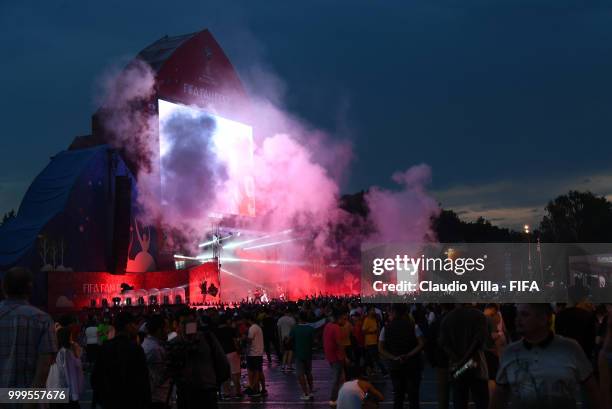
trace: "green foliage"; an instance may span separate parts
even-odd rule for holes
[[[597,196],[590,192],[580,192],[572,190],[566,194],[559,196],[548,203],[545,209],[546,213],[540,225],[542,240],[546,242],[569,243],[593,243],[597,242],[606,243],[612,241],[612,204],[605,197]]]
[[[453,210],[443,209],[438,216],[432,220],[432,227],[437,236],[439,242],[447,243],[460,242],[483,243],[508,242],[519,242],[524,241],[524,236],[517,232],[506,228],[502,228],[493,225],[485,219],[480,217],[474,222],[468,222],[461,220],[457,214]]]

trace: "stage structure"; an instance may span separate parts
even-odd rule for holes
[[[198,147],[212,146],[215,158],[206,157],[207,152],[201,151],[202,159],[222,164],[230,183],[217,187],[224,192],[211,207],[207,232],[203,231],[198,254],[185,254],[167,245],[167,235],[157,223],[145,224],[138,203],[139,188],[137,177],[143,158],[112,141],[129,139],[129,135],[119,135],[107,124],[116,112],[113,106],[102,107],[92,116],[92,134],[75,138],[68,149],[55,155],[30,186],[21,204],[16,217],[0,227],[0,272],[18,264],[30,268],[36,277],[33,301],[53,311],[96,306],[177,303],[207,304],[265,297],[293,298],[334,288],[334,292],[357,293],[359,289],[354,267],[330,267],[320,260],[305,260],[292,254],[287,248],[310,240],[290,230],[266,232],[249,229],[249,223],[258,217],[253,169],[254,135],[257,131],[250,126],[244,114],[248,109],[249,99],[233,66],[210,32],[204,31],[173,37],[165,36],[142,50],[126,69],[136,64],[146,63],[155,73],[155,93],[136,108],[159,121],[158,156],[160,167],[159,200],[164,211],[172,212],[178,209],[176,189],[185,188],[169,182],[171,175],[168,165],[173,159],[173,145],[184,140],[184,123],[200,124],[202,128],[191,153],[198,156]]]

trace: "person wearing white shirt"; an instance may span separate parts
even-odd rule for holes
[[[376,401],[381,401],[385,399],[381,392],[374,387],[370,382],[362,378],[357,379],[345,382],[339,390],[336,409],[360,409],[364,407],[363,403],[367,395],[372,397]]]
[[[250,396],[268,395],[265,386],[265,380],[263,372],[263,359],[264,349],[263,332],[260,326],[255,321],[253,316],[247,316],[246,320],[248,321],[249,327],[247,334],[248,349],[247,352],[247,365],[249,385],[244,391]]]
[[[93,365],[96,359],[99,347],[99,343],[97,323],[91,317],[86,326],[85,332],[86,344],[86,349],[87,361],[89,365]]]
[[[281,369],[284,371],[287,370],[293,370],[292,366],[293,354],[293,346],[289,338],[290,331],[296,324],[295,318],[290,313],[289,309],[287,309],[282,317],[280,317],[277,323],[278,331],[278,338],[281,342],[283,352]]]
[[[80,358],[81,350],[77,343],[72,341],[70,332],[68,328],[60,328],[57,333],[59,351],[57,352],[55,364],[57,368],[58,379],[64,384],[62,386],[68,389],[68,404],[63,403],[59,404],[50,403],[50,408],[79,409],[79,401],[84,391],[84,377]]]

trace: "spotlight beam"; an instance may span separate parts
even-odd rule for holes
[[[256,283],[252,281],[238,275],[227,270],[222,268],[220,271],[233,277],[248,283],[256,287],[260,287],[268,289],[268,287],[263,285],[259,283]]]
[[[195,257],[199,260],[208,259],[212,259],[214,258],[212,252],[208,252],[200,254]]]
[[[247,259],[231,257],[221,257],[220,262],[239,262],[250,263],[273,264],[283,264],[290,265],[303,266],[310,265],[309,263],[301,262],[297,262],[282,260],[269,260]]]
[[[201,259],[197,257],[193,257],[181,255],[174,255],[174,258],[179,259],[190,260],[194,260],[198,261]]]
[[[247,247],[243,248],[243,250],[251,250],[255,249],[268,247],[287,243],[303,240],[305,238],[293,238],[295,239],[290,239],[269,243],[267,243],[259,245]]]
[[[174,255],[175,260],[176,259],[183,260],[189,260],[198,261],[202,263],[203,263],[214,260],[214,258],[212,257],[205,257],[205,255],[200,255],[196,257],[187,256],[181,255]]]
[[[217,239],[216,236],[212,236],[214,237],[213,239],[203,243],[201,243],[197,246],[201,248],[214,244],[216,242],[220,242],[232,237],[234,236],[232,234],[228,234],[230,235]]]
[[[214,243],[215,241],[215,239],[202,243],[199,244],[198,247],[205,247]]]
[[[269,234],[256,238],[247,240],[240,242],[233,242],[223,247],[226,249],[232,249],[237,247],[241,247],[247,244],[266,239],[273,237],[279,236],[285,234],[291,233],[293,229],[288,229],[277,233]]]

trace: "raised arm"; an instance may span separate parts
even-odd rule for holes
[[[325,324],[327,320],[328,319],[324,318],[320,320],[313,323],[311,323],[305,324],[315,328],[313,329],[317,329],[325,325]]]
[[[359,380],[358,383],[360,387],[364,392],[369,394],[377,399],[377,401],[383,401],[384,399],[384,395],[373,385],[369,382],[364,380]]]

